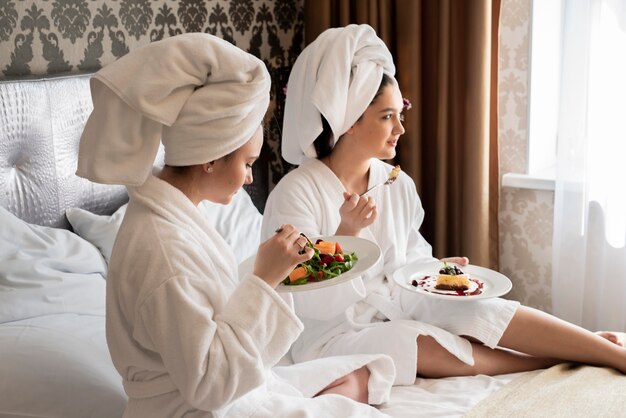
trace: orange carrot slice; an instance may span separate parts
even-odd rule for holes
[[[336,243],[332,242],[324,241],[320,241],[320,242],[314,245],[320,252],[321,254],[325,254],[334,255],[336,251]]]
[[[307,270],[305,267],[299,266],[301,267],[296,267],[289,275],[290,282],[293,282],[304,277],[308,274]]]

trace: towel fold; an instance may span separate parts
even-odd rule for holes
[[[182,166],[206,163],[217,159],[235,150],[247,142],[261,124],[269,103],[270,76],[263,62],[254,56],[215,36],[203,33],[189,33],[172,37],[140,47],[97,72],[90,82],[94,109],[87,122],[81,138],[77,174],[98,183],[136,185],[144,183],[150,173],[161,141],[165,151],[165,165]]]
[[[313,142],[323,129],[320,115],[323,115],[331,127],[335,141],[353,125],[364,112],[373,99],[380,85],[383,73],[393,77],[395,70],[392,57],[384,42],[377,36],[373,28],[365,24],[358,25],[354,24],[341,28],[333,28],[325,31],[313,42],[305,48],[296,61],[289,77],[283,126],[282,150],[283,158],[293,164],[299,165],[305,157],[316,158]]]

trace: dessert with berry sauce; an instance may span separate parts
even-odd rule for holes
[[[439,290],[452,290],[457,291],[461,290],[464,291],[469,289],[470,283],[469,277],[456,265],[450,267],[444,260],[444,267],[439,270],[439,273],[436,277],[436,283],[435,288]]]

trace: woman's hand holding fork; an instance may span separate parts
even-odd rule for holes
[[[373,197],[369,196],[360,196],[355,193],[344,192],[344,201],[339,210],[341,218],[341,222],[336,232],[336,235],[343,235],[356,236],[364,228],[372,224],[377,216],[377,211],[376,204]]]

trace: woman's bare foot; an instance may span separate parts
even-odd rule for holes
[[[620,353],[617,354],[618,358],[618,362],[612,366],[624,374],[626,374],[626,349],[624,349],[624,342],[617,334],[613,332],[604,331],[595,332],[597,336],[598,335],[621,348]]]
[[[617,335],[615,333],[611,332],[603,331],[598,331],[600,332],[596,332],[596,334],[619,346],[623,347],[624,346]]]

